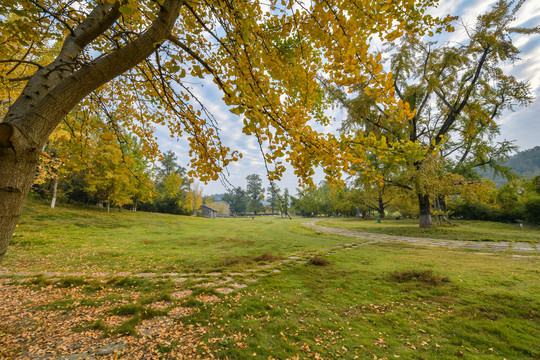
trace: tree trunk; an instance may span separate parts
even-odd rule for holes
[[[58,178],[58,176],[57,175],[54,179],[53,191],[52,196],[51,205],[51,209],[54,209],[57,197]]]
[[[379,218],[383,219],[385,216],[384,203],[381,195],[379,193],[378,202],[378,208]]]
[[[107,200],[107,206],[106,204],[107,213],[110,213],[110,200]]]
[[[430,202],[429,195],[427,194],[418,194],[419,205],[420,217],[420,228],[430,228],[432,225]]]
[[[437,195],[434,200],[434,208],[436,212],[436,221],[437,225],[442,225],[442,215],[441,208],[439,202],[439,198]]]
[[[442,212],[444,216],[446,216],[447,208],[446,206],[445,195],[439,195],[438,198],[439,205],[440,209]]]
[[[0,123],[0,264],[6,252],[11,238],[18,222],[29,191],[34,180],[38,163],[39,147],[32,146],[28,144],[15,127],[9,124]]]
[[[134,201],[133,205],[132,210],[134,213],[137,212],[137,201]]]

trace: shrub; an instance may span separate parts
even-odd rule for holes
[[[330,265],[330,262],[326,259],[323,258],[319,256],[313,256],[309,261],[310,264],[317,266],[326,266]]]
[[[524,206],[518,206],[507,209],[498,209],[482,204],[459,201],[454,203],[449,204],[449,212],[452,218],[471,220],[494,221],[497,222],[514,222],[525,219],[526,212]]]
[[[540,225],[540,199],[533,199],[525,203],[524,219],[528,222],[533,224]]]
[[[414,281],[435,286],[443,284],[441,283],[449,282],[449,279],[436,274],[434,274],[432,270],[425,270],[423,271],[413,270],[411,271],[407,271],[395,272],[390,275],[391,280],[400,283]]]

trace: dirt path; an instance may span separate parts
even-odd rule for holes
[[[532,252],[536,253],[540,252],[540,243],[533,244],[526,242],[495,242],[465,241],[438,239],[397,236],[357,231],[353,230],[325,226],[317,224],[318,220],[313,220],[302,224],[312,229],[326,233],[364,239],[369,240],[373,240],[377,242],[386,242],[405,243],[410,245],[423,246],[439,246],[451,248],[458,248],[489,251],[504,251],[527,252]]]

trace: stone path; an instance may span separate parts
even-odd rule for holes
[[[317,252],[294,254],[287,258],[267,263],[256,264],[251,268],[246,269],[241,272],[217,272],[217,271],[205,273],[160,273],[146,272],[142,273],[132,272],[99,272],[93,273],[71,272],[50,272],[20,271],[0,270],[0,285],[11,282],[10,278],[14,278],[20,282],[26,281],[30,278],[38,276],[42,276],[52,281],[56,281],[63,278],[74,277],[78,277],[91,280],[106,281],[111,278],[126,277],[131,277],[146,278],[153,281],[168,279],[182,286],[183,291],[178,291],[172,295],[179,298],[189,295],[192,290],[200,287],[211,288],[220,293],[225,294],[246,288],[248,283],[253,283],[257,282],[259,278],[279,273],[282,266],[292,266],[296,264],[303,264],[307,263],[310,257],[314,256]]]
[[[409,245],[424,246],[440,246],[450,248],[458,248],[478,250],[497,251],[532,252],[540,252],[540,243],[516,242],[492,242],[448,240],[441,239],[423,238],[398,236],[365,232],[347,229],[330,227],[317,224],[317,220],[304,223],[303,225],[312,229],[330,234],[339,235],[369,240],[373,240],[373,242],[385,242],[404,243]]]

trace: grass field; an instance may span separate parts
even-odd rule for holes
[[[393,235],[415,237],[455,240],[476,241],[508,241],[512,242],[516,241],[531,242],[533,243],[540,242],[540,229],[530,227],[520,228],[518,224],[512,224],[481,221],[451,220],[455,226],[447,224],[426,229],[419,228],[417,219],[404,219],[400,220],[384,219],[379,223],[375,220],[363,220],[347,218],[330,218],[324,220],[324,225],[361,231]]]
[[[321,234],[301,226],[305,219],[256,218],[252,219],[205,219],[157,214],[123,212],[108,215],[98,210],[52,209],[32,202],[27,208],[0,271],[4,271],[0,283],[0,358],[81,358],[95,356],[102,358],[148,358],[291,359],[536,359],[540,358],[540,259],[537,254],[498,253],[366,242],[343,237]],[[538,233],[533,229],[493,228],[499,224],[461,223],[468,240],[534,241]],[[403,235],[416,236],[406,225],[382,224],[333,219],[320,224],[380,232],[379,227],[405,228]],[[430,232],[429,238],[450,234],[446,227],[442,233]]]
[[[306,237],[307,232],[299,228],[302,219],[255,218],[208,219],[152,213],[115,212],[108,214],[98,209],[57,208],[53,209],[32,203],[26,209],[10,246],[9,254],[3,263],[4,267],[16,268],[22,271],[46,271],[52,268],[61,271],[108,272],[120,272],[125,271],[162,273],[180,271],[203,272],[220,270],[226,267],[238,270],[250,264],[250,259],[269,253],[278,256],[288,256],[304,250],[314,250],[336,241],[323,237]]]

